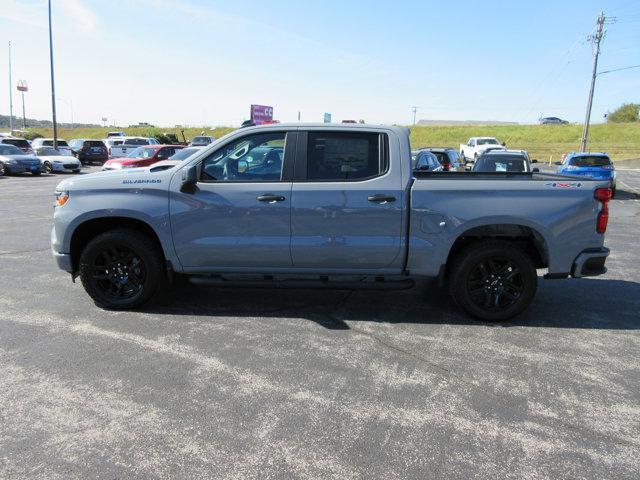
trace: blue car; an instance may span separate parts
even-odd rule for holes
[[[611,160],[607,154],[603,153],[571,152],[565,156],[564,162],[557,162],[558,167],[557,174],[585,176],[600,180],[609,180],[614,196],[616,188],[616,175],[615,168]]]

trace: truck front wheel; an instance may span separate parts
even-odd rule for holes
[[[86,291],[98,306],[109,309],[126,309],[138,307],[151,299],[161,286],[165,277],[161,252],[157,245],[146,235],[135,230],[123,229],[116,229],[98,235],[87,244],[80,257],[80,277]]]
[[[455,302],[470,315],[485,321],[502,321],[510,319],[523,312],[531,302],[537,289],[537,273],[532,259],[522,250],[510,242],[495,240],[487,240],[472,244],[455,257],[449,273],[449,291]]]

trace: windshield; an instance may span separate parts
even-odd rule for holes
[[[44,140],[42,143],[43,146],[53,146],[53,140]],[[58,143],[58,147],[62,146],[63,147],[67,147],[68,145],[66,141],[62,140],[58,140],[57,145]]]
[[[193,138],[191,143],[194,144],[207,144],[211,143],[211,139],[210,137],[202,136],[198,136]]]
[[[492,138],[486,138],[484,139],[477,139],[477,145],[499,145],[499,143],[496,139]]]
[[[37,149],[37,155],[50,156],[63,156],[60,152],[55,149],[51,147],[45,147]]]
[[[141,159],[147,159],[153,157],[157,150],[154,148],[144,148],[140,147],[132,151],[128,156],[128,158]]]
[[[12,145],[4,144],[0,144],[0,155],[27,155],[23,151],[16,147]]]
[[[180,160],[180,161],[184,160],[188,158],[197,152],[198,152],[202,149],[196,148],[186,148],[180,150],[176,152],[173,156],[169,157],[170,160]]]
[[[571,158],[569,164],[573,166],[582,167],[598,167],[607,166],[611,165],[611,160],[606,156],[578,156]]]
[[[6,144],[13,145],[20,148],[30,148],[30,145],[27,140],[21,139],[3,139],[2,143]]]
[[[86,140],[88,141],[84,141],[83,146],[88,147],[105,147],[104,143],[102,141],[98,140]]]

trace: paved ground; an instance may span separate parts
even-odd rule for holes
[[[612,248],[608,274],[602,278],[565,281],[541,281],[538,295],[530,310],[516,321],[500,325],[477,324],[451,308],[446,298],[427,284],[405,292],[378,293],[181,289],[142,312],[107,312],[94,307],[79,285],[55,268],[48,248],[54,187],[61,177],[0,177],[0,479],[163,478],[310,478],[414,478],[637,479],[640,471],[640,240],[640,200],[630,189],[640,190],[640,171],[620,171],[621,191],[613,203],[608,246]]]

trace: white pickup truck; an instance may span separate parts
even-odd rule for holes
[[[118,137],[116,138],[111,138],[109,143],[114,142],[109,147],[109,156],[119,158],[127,157],[127,154],[141,146],[152,145],[158,145],[159,143],[155,138],[135,137]]]
[[[482,154],[489,150],[506,150],[506,146],[503,142],[502,144],[494,137],[471,137],[466,144],[460,144],[460,155],[465,162],[474,162]]]

